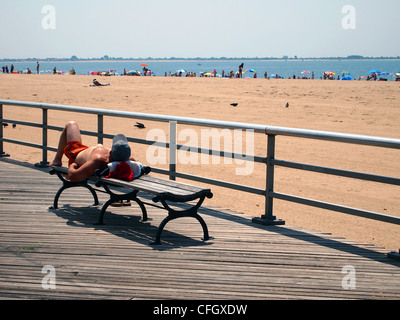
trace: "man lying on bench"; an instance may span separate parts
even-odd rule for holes
[[[96,146],[90,147],[83,145],[78,124],[70,120],[66,125],[60,137],[57,153],[51,165],[50,175],[55,173],[63,181],[63,185],[56,194],[52,208],[57,209],[59,197],[64,190],[70,187],[79,186],[87,187],[91,192],[97,205],[98,199],[94,189],[86,184],[85,180],[93,176],[98,177],[98,187],[102,185],[106,191],[110,195],[110,199],[104,204],[99,217],[99,224],[103,224],[103,215],[110,204],[125,200],[134,200],[141,208],[144,222],[147,218],[147,213],[144,204],[137,196],[138,191],[142,191],[152,195],[153,202],[161,202],[163,208],[168,211],[168,215],[159,226],[154,244],[161,244],[161,234],[166,224],[171,220],[182,217],[192,217],[198,220],[203,228],[204,240],[210,239],[207,226],[199,214],[198,210],[206,197],[210,198],[213,196],[210,189],[192,186],[179,182],[148,176],[137,179],[142,175],[150,172],[150,167],[144,166],[133,158],[126,137],[120,133],[113,138],[111,150],[100,144]],[[195,201],[198,202],[187,208],[181,209],[173,208],[166,202],[183,203]],[[128,194],[115,194],[108,186],[113,186],[132,189]],[[62,167],[62,158],[64,153],[69,160],[68,169]],[[102,179],[105,172],[106,178],[116,178],[114,179]]]
[[[129,162],[131,169],[124,167],[129,171],[124,171],[119,177],[110,172],[110,177],[121,178],[125,180],[132,180],[138,177],[144,173],[148,173],[141,163],[137,162],[131,154],[131,149],[125,136],[121,134],[116,135],[113,139],[112,148],[110,149],[100,144],[90,147],[82,144],[81,134],[78,123],[74,121],[69,121],[62,132],[59,141],[57,152],[51,166],[62,166],[62,158],[65,154],[69,160],[68,165],[68,173],[66,178],[72,182],[82,181],[95,174],[96,169],[102,172],[108,168],[109,162],[111,171],[115,171],[116,162]]]
[[[84,180],[94,174],[97,169],[104,170],[107,168],[108,163],[116,161],[125,161],[130,160],[135,161],[134,157],[132,156],[130,147],[125,136],[121,134],[116,135],[113,139],[112,148],[110,149],[100,144],[90,147],[82,144],[82,140],[78,123],[74,121],[70,121],[66,125],[60,137],[57,152],[51,166],[62,166],[62,157],[65,154],[69,160],[68,167],[68,180],[75,182]]]

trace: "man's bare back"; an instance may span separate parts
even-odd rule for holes
[[[67,178],[71,181],[81,181],[94,174],[97,169],[105,169],[110,159],[110,150],[102,145],[96,145],[98,146],[90,147],[80,152],[77,156],[74,163],[69,166],[68,171],[68,176]]]
[[[90,147],[87,149],[80,152],[77,156],[75,160],[75,163],[79,166],[81,166],[90,160],[96,158],[104,158],[104,159],[107,164],[109,161],[109,157],[110,149],[103,146],[104,145],[98,144],[100,145]]]
[[[130,157],[131,151],[126,139],[124,135],[118,135],[114,137],[112,150],[100,144],[92,147],[88,147],[81,144],[82,141],[78,124],[74,121],[70,121],[66,125],[61,135],[56,155],[51,165],[58,166],[62,165],[62,159],[64,152],[68,152],[66,154],[71,160],[68,170],[68,174],[67,178],[71,181],[75,182],[84,180],[94,174],[95,170],[100,169],[106,169],[108,163],[112,161],[119,161],[134,160],[134,158]],[[70,150],[68,149],[70,145],[75,146],[77,149]],[[72,159],[70,153],[71,153],[73,157]]]

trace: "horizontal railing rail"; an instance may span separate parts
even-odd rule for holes
[[[0,156],[6,156],[3,146],[4,142],[42,149],[42,160],[41,165],[47,165],[47,151],[57,151],[57,148],[47,145],[47,138],[48,130],[57,131],[62,131],[63,127],[48,125],[48,110],[53,110],[97,115],[97,131],[80,131],[84,135],[97,137],[99,143],[103,143],[103,139],[112,139],[113,135],[103,132],[104,116],[147,120],[169,123],[169,134],[170,140],[166,142],[127,137],[130,142],[169,148],[169,169],[153,167],[153,172],[168,175],[170,179],[181,178],[191,180],[255,194],[265,197],[265,214],[260,217],[253,218],[253,222],[265,224],[284,224],[284,222],[273,215],[273,199],[277,199],[344,213],[396,224],[400,224],[400,217],[349,207],[282,193],[274,192],[274,173],[275,167],[283,167],[350,178],[376,182],[398,186],[400,185],[400,178],[377,175],[294,162],[283,160],[275,159],[275,139],[277,135],[299,138],[313,139],[395,149],[400,149],[400,139],[350,134],[292,128],[270,126],[266,125],[204,119],[121,111],[102,109],[8,100],[0,100]],[[265,189],[223,181],[176,171],[176,153],[183,147],[186,151],[232,159],[236,158],[266,164],[266,185]],[[255,133],[267,135],[267,155],[263,156],[245,154],[229,151],[183,145],[176,142],[177,124],[182,124],[191,126],[210,127],[228,129],[250,130]],[[3,136],[3,125],[5,123],[42,128],[42,144],[18,140]],[[3,109],[5,105],[42,109],[42,123],[37,123],[12,119],[3,118]]]

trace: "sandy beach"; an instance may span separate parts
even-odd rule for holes
[[[171,115],[309,129],[395,138],[400,138],[400,82],[390,82],[302,80],[289,80],[152,77],[98,77],[99,82],[112,84],[106,87],[91,87],[93,76],[35,75],[20,75],[0,74],[0,99],[27,101],[146,113]],[[283,168],[275,168],[275,191],[363,209],[400,217],[400,187]],[[400,150],[277,136],[276,159],[292,161],[394,177],[400,177]],[[274,214],[289,225],[314,229],[362,242],[382,246],[390,250],[399,250],[399,226],[391,224],[291,203],[275,199]],[[220,164],[176,165],[179,171],[261,188],[265,188],[265,167],[261,164],[255,165],[253,173],[242,176],[235,175],[235,164],[224,164],[222,160]],[[212,186],[214,198],[206,201],[206,205],[227,208],[251,216],[261,216],[264,212],[264,197]],[[166,129],[166,124],[146,121],[146,129],[136,129],[134,119],[105,118],[105,133],[123,133],[128,136],[145,138],[150,129]],[[49,111],[49,124],[63,126],[67,120],[77,120],[83,130],[96,130],[97,121],[95,116],[63,112]],[[41,161],[41,150],[5,143],[4,150],[14,159],[35,163]],[[4,129],[4,137],[41,143],[41,131],[36,129],[22,126],[13,127],[9,126]],[[9,106],[4,106],[4,118],[41,122],[41,111]],[[266,156],[266,137],[258,134],[255,139],[255,155]],[[135,157],[146,165],[146,145],[132,145]],[[49,145],[57,146],[59,132],[49,131]],[[96,139],[83,136],[84,144],[96,144]],[[54,154],[49,152],[48,159],[52,160]],[[238,103],[236,108],[230,103]]]

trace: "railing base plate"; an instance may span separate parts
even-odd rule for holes
[[[387,253],[387,257],[391,259],[400,261],[400,252],[390,251],[392,252]]]
[[[267,219],[258,217],[254,217],[253,219],[252,217],[252,222],[255,223],[265,225],[285,225],[285,221],[281,219],[275,219],[275,217],[272,219]]]
[[[45,162],[41,161],[40,163],[35,163],[35,167],[44,168],[49,167],[49,162]]]

